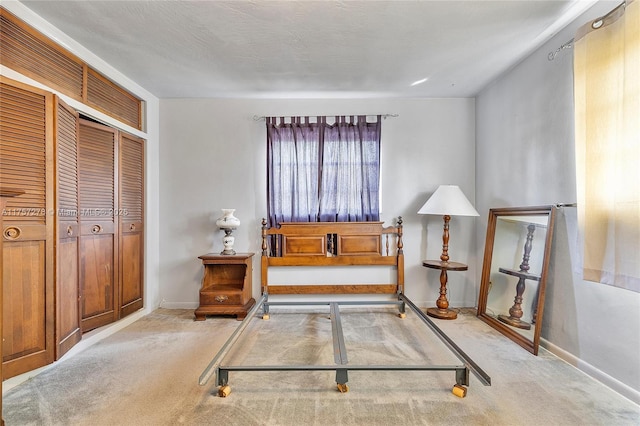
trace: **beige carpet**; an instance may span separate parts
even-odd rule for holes
[[[472,375],[467,397],[461,399],[451,394],[454,372],[349,372],[349,393],[337,393],[334,372],[230,372],[231,396],[218,398],[213,378],[206,386],[198,386],[198,377],[217,351],[240,323],[231,318],[211,317],[203,322],[193,322],[193,311],[160,309],[121,331],[4,394],[4,420],[10,425],[408,425],[640,425],[640,407],[595,381],[542,349],[536,358],[477,319],[473,310],[463,310],[457,320],[436,323],[492,377],[492,386],[486,388]],[[345,309],[341,310],[346,345],[350,363],[405,364],[460,364],[411,311],[404,320],[397,318],[393,309]],[[274,311],[269,321],[254,318],[227,360],[234,364],[332,364],[331,323],[326,312],[296,313]]]

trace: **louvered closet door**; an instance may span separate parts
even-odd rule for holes
[[[144,286],[143,275],[144,254],[143,250],[144,232],[144,140],[121,132],[120,141],[120,173],[119,177],[120,199],[118,213],[120,228],[119,248],[121,283],[120,300],[121,318],[143,307],[143,290]]]
[[[0,186],[26,191],[24,195],[7,200],[2,231],[3,249],[3,376],[8,378],[53,362],[54,354],[54,271],[53,159],[53,96],[44,91],[0,77]]]
[[[115,160],[117,156],[116,131],[109,127],[80,119],[79,155],[79,197],[81,232],[80,241],[81,328],[83,332],[114,322],[119,316],[118,290],[117,231],[116,213],[118,208],[116,199],[117,189],[115,178],[117,172]]]
[[[56,229],[57,243],[56,310],[56,359],[58,359],[80,341],[82,333],[80,323],[81,319],[79,305],[80,290],[79,271],[79,239],[80,231],[78,181],[78,153],[79,119],[77,112],[58,99],[57,104],[55,128],[56,140],[57,224]]]

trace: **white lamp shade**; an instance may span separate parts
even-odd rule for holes
[[[440,185],[434,193],[420,209],[417,214],[445,215],[454,216],[479,216],[479,214],[465,196],[457,185]]]

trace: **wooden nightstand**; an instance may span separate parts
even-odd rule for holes
[[[209,253],[198,257],[200,258],[204,267],[204,272],[200,294],[200,305],[195,311],[195,321],[205,320],[207,315],[236,315],[237,320],[242,320],[256,302],[252,297],[252,261],[253,253],[238,253],[234,255],[225,255]]]

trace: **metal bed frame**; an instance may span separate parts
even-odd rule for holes
[[[348,392],[348,371],[453,371],[455,375],[455,383],[452,390],[453,394],[459,397],[466,397],[470,370],[484,386],[491,386],[491,378],[466,354],[421,310],[408,298],[403,294],[404,278],[402,244],[402,221],[400,217],[396,227],[372,229],[370,224],[352,224],[347,228],[336,226],[341,231],[334,233],[326,233],[327,229],[335,230],[329,225],[311,225],[283,226],[284,231],[270,230],[266,227],[266,222],[263,218],[262,271],[262,295],[254,306],[207,366],[199,378],[199,385],[205,385],[214,374],[219,396],[224,397],[230,395],[229,373],[240,371],[335,371],[335,381],[340,392]],[[348,363],[348,355],[343,334],[340,310],[340,305],[394,305],[398,307],[400,318],[404,318],[406,306],[411,309],[462,363],[458,365],[353,365]],[[277,261],[273,266],[316,266],[308,259],[319,259],[318,266],[334,264],[327,261],[325,249],[335,250],[335,259],[339,265],[366,265],[367,259],[372,259],[375,264],[396,265],[398,270],[395,300],[369,301],[269,301],[269,286],[267,280],[267,267],[270,266],[267,248],[267,235],[280,235],[283,231],[286,235],[283,242],[284,250],[295,248],[292,262]],[[259,310],[263,310],[263,319],[269,319],[269,306],[329,306],[332,334],[334,365],[222,365],[225,358]],[[340,232],[344,232],[346,241],[345,257],[349,256],[348,250],[354,239],[362,237],[365,241],[365,246],[370,247],[372,239],[380,246],[377,250],[382,251],[380,235],[394,233],[398,235],[396,260],[391,262],[367,255],[363,256],[359,247],[356,251],[358,256],[344,262],[340,257],[342,236]],[[314,251],[323,246],[320,255],[314,252],[312,256],[306,256],[298,238],[306,243],[311,238],[320,238],[321,244],[314,242],[310,245]],[[325,237],[335,236],[339,248],[333,249],[330,241],[328,245]],[[287,236],[292,242],[289,246],[286,240]],[[377,286],[366,286],[369,291]],[[379,286],[388,290],[388,285]],[[306,231],[312,229],[313,236]],[[362,229],[366,229],[365,234],[361,233]],[[340,286],[328,286],[334,289]],[[316,286],[316,290],[323,286]]]

